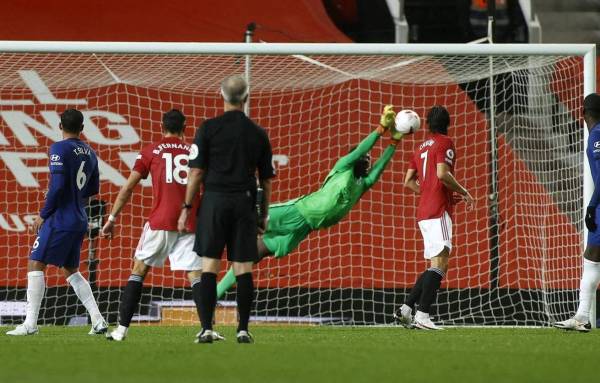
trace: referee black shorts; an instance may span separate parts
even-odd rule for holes
[[[258,262],[257,237],[257,216],[255,210],[254,195],[249,192],[233,192],[229,193],[205,191],[203,195],[196,227],[196,237],[194,247],[195,252],[201,256],[217,259],[221,259],[224,248],[227,247],[227,259],[231,262]]]

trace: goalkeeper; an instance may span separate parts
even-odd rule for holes
[[[267,229],[257,240],[259,259],[273,255],[277,258],[284,257],[295,249],[304,238],[312,231],[329,227],[339,222],[352,208],[359,200],[364,193],[376,183],[395,151],[397,143],[401,140],[403,134],[391,129],[394,125],[395,113],[392,106],[388,105],[384,109],[379,126],[371,133],[355,148],[347,155],[339,159],[326,178],[320,189],[310,194],[285,202],[271,205],[268,211],[269,219]],[[391,143],[371,169],[369,152],[380,137],[387,130],[391,130]],[[235,276],[231,268],[217,286],[217,297],[219,300],[235,282]]]

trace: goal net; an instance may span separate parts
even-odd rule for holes
[[[453,250],[448,272],[433,309],[435,320],[445,324],[544,325],[563,319],[575,310],[583,239],[583,124],[581,112],[584,76],[582,55],[404,55],[400,54],[354,55],[291,55],[259,54],[251,56],[250,117],[266,129],[272,142],[277,177],[273,184],[272,202],[286,201],[317,190],[334,164],[376,127],[384,104],[415,110],[423,120],[429,107],[443,104],[451,114],[450,136],[456,147],[455,177],[477,198],[475,208],[469,212],[461,203],[455,208]],[[228,74],[245,74],[246,57],[242,54],[0,53],[0,129],[0,324],[21,322],[26,298],[27,260],[35,234],[28,230],[43,203],[48,183],[48,146],[60,139],[59,114],[68,107],[79,108],[85,116],[83,138],[95,149],[100,160],[101,190],[96,207],[92,209],[92,228],[107,214],[141,147],[161,138],[160,118],[167,109],[178,108],[187,116],[186,138],[189,142],[200,123],[223,112],[218,83]],[[391,323],[394,309],[401,304],[418,276],[427,266],[416,218],[417,197],[402,185],[410,156],[427,135],[425,123],[419,132],[404,138],[380,180],[338,225],[312,233],[288,257],[264,260],[255,267],[256,297],[253,315],[257,321],[375,324]],[[84,242],[81,255],[81,272],[91,280],[101,310],[112,322],[116,321],[121,292],[129,277],[134,250],[151,207],[151,183],[147,179],[137,189],[119,218],[116,239],[98,239],[95,231]],[[145,280],[143,299],[135,321],[164,323],[163,307],[179,308],[182,313],[177,323],[197,324],[185,275],[167,267],[153,268]],[[47,289],[40,316],[40,324],[84,323],[85,311],[59,270],[50,266],[46,273]],[[372,149],[373,160],[379,157],[390,139],[385,135]],[[234,301],[235,288],[224,297]]]

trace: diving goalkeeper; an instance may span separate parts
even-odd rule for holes
[[[375,184],[393,155],[397,144],[401,139],[403,135],[393,129],[395,114],[392,106],[388,105],[384,109],[379,126],[371,133],[355,148],[347,155],[339,159],[326,178],[320,189],[310,194],[285,202],[271,205],[268,210],[269,219],[267,229],[257,240],[259,260],[267,256],[284,257],[294,250],[299,244],[312,231],[329,227],[339,222],[352,208],[359,200],[363,194]],[[391,139],[391,144],[387,147],[379,160],[370,169],[370,159],[369,152],[382,134],[390,129]],[[236,280],[231,268],[217,286],[217,298],[220,299]]]

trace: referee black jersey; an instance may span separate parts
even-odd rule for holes
[[[226,112],[220,116],[204,121],[197,131],[190,153],[189,167],[204,169],[204,190],[216,192],[233,192],[250,191],[256,189],[256,181],[255,174],[258,169],[259,179],[263,180],[271,178],[275,175],[272,163],[272,152],[270,143],[265,130],[252,121],[241,111],[234,110]]]

